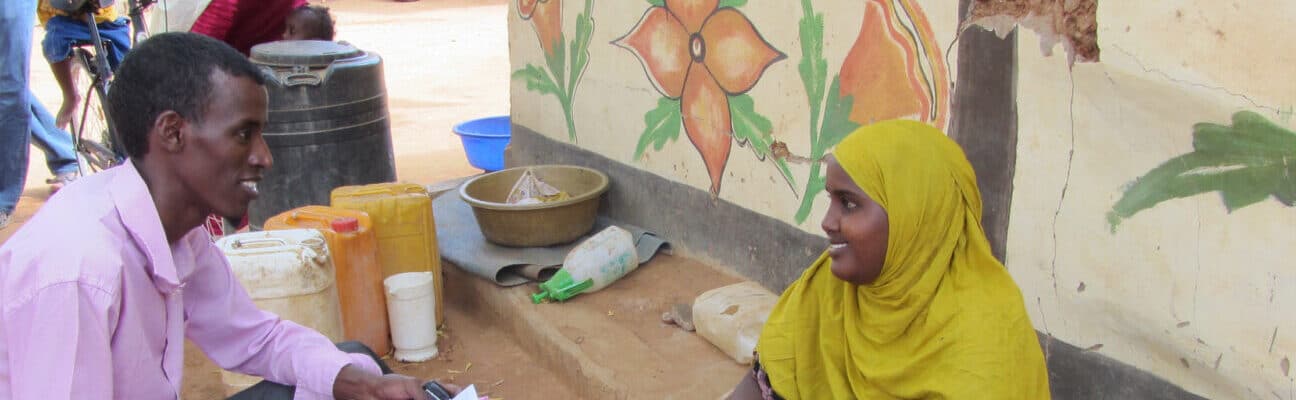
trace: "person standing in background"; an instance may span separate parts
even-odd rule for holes
[[[29,90],[30,57],[36,10],[36,0],[0,0],[0,228],[7,226],[24,188],[27,173],[30,139],[34,137],[38,146],[46,152],[47,162],[51,170],[56,176],[51,182],[56,189],[76,178],[76,162],[70,135],[54,127],[54,119]]]
[[[35,1],[0,1],[0,227],[7,225],[25,183],[29,141],[30,99],[28,85],[32,30],[35,16]]]
[[[253,46],[282,39],[286,20],[293,10],[308,3],[306,0],[211,0],[204,11],[193,24],[191,31],[225,42],[246,56]]]

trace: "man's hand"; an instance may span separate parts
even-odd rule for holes
[[[422,388],[422,382],[415,378],[398,374],[378,375],[372,374],[352,365],[347,365],[341,369],[335,381],[333,394],[335,398],[345,400],[424,400],[428,397]],[[455,385],[442,384],[452,394],[457,394],[460,389]]]

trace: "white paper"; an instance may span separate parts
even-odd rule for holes
[[[475,388],[475,385],[470,385],[465,388],[451,400],[479,400],[479,397]]]

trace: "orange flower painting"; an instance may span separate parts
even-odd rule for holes
[[[869,0],[866,4],[863,22],[857,39],[843,63],[840,74],[841,84],[839,96],[853,96],[854,100],[849,119],[863,125],[890,119],[905,118],[926,121],[943,130],[948,118],[948,94],[950,85],[943,58],[926,17],[916,3],[910,0]]]
[[[797,69],[805,86],[811,113],[810,140],[810,159],[820,159],[841,140],[860,126],[891,119],[904,118],[927,122],[944,130],[949,118],[949,99],[950,83],[944,59],[927,17],[913,0],[865,0],[863,17],[858,35],[836,75],[828,76],[826,58],[823,53],[824,23],[823,14],[815,11],[810,1],[802,1],[803,16],[799,25],[802,57]],[[794,218],[801,224],[807,220],[817,197],[824,189],[824,178],[816,162],[811,167],[800,206]]]
[[[541,45],[547,56],[553,57],[556,46],[561,46],[562,27],[561,22],[561,0],[518,0],[518,12],[522,19],[531,21]]]
[[[731,98],[743,95],[751,89],[770,65],[785,58],[785,54],[774,48],[763,38],[744,14],[733,7],[722,7],[720,0],[666,0],[659,6],[650,7],[631,31],[612,43],[632,52],[639,60],[653,86],[666,98],[678,101],[678,113],[686,134],[701,156],[711,181],[710,192],[718,194],[735,136],[734,119],[743,118],[768,122],[748,108],[736,109],[731,104]],[[757,143],[752,143],[753,149],[763,158]],[[740,144],[747,143],[742,137],[738,137]],[[734,116],[735,110],[745,115]]]

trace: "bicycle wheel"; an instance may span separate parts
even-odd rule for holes
[[[119,161],[112,150],[110,129],[104,105],[105,94],[99,85],[93,53],[78,47],[74,51],[73,74],[75,87],[83,93],[81,106],[77,108],[71,125],[77,157],[83,173],[102,171],[114,165]]]

